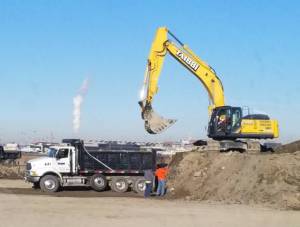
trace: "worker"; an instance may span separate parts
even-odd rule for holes
[[[166,179],[168,171],[168,167],[163,165],[159,167],[158,167],[155,173],[156,177],[157,175],[158,181],[158,185],[156,195],[159,196],[164,196],[165,192],[166,184]]]
[[[218,131],[225,131],[227,121],[226,116],[227,115],[223,114],[217,117],[217,121],[218,119],[217,123]]]
[[[144,197],[146,198],[150,196],[151,194],[153,183],[154,175],[152,169],[148,169],[144,171],[145,185]]]

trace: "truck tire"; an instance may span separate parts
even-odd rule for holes
[[[140,177],[136,179],[133,184],[133,189],[136,193],[141,194],[143,194],[145,190],[145,179],[142,177]]]
[[[40,181],[40,186],[41,190],[45,192],[49,192],[54,193],[52,192],[57,192],[60,186],[59,180],[56,176],[50,175],[45,175]]]
[[[40,182],[34,182],[32,188],[37,190],[38,189],[42,188],[40,186]]]
[[[106,188],[108,183],[106,177],[104,175],[100,174],[94,174],[90,179],[90,186],[96,191],[102,191]]]
[[[126,179],[122,177],[115,177],[117,178],[113,178],[111,184],[111,189],[116,192],[123,193],[127,191],[129,186],[129,185]]]

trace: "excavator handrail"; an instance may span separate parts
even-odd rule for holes
[[[171,31],[167,30],[168,34],[169,34],[182,46],[184,46],[184,42],[183,44]]]

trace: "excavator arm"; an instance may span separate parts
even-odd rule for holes
[[[141,100],[139,103],[142,109],[142,117],[145,121],[145,127],[148,132],[152,134],[156,134],[162,132],[176,122],[177,120],[165,119],[158,115],[152,108],[152,102],[154,97],[158,90],[158,81],[166,55],[169,54],[173,57],[199,79],[207,91],[210,99],[209,114],[216,107],[225,106],[223,86],[220,80],[213,69],[189,49],[188,46],[181,43],[166,27],[162,27],[157,30],[149,55],[146,68],[143,86],[141,92]],[[171,36],[177,43],[169,39],[168,36]]]

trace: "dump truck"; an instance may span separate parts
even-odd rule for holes
[[[21,158],[21,152],[16,150],[13,150],[5,151],[3,147],[4,146],[0,146],[0,161],[15,161],[17,159]]]
[[[25,177],[25,181],[32,183],[34,188],[41,188],[42,191],[49,192],[56,192],[60,189],[66,186],[89,186],[97,191],[102,191],[110,187],[113,190],[117,192],[125,192],[130,189],[138,193],[143,193],[145,186],[144,171],[148,169],[155,170],[156,164],[156,150],[152,149],[148,150],[96,150],[87,150],[82,140],[78,139],[64,139],[60,145],[50,147],[47,157],[42,157],[28,161],[26,165]]]

